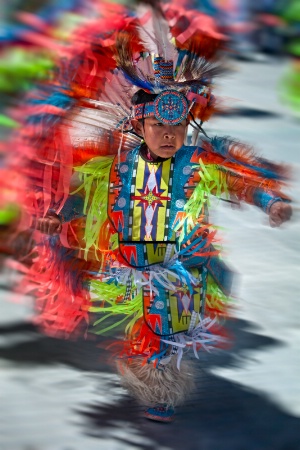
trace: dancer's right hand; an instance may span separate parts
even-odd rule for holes
[[[60,220],[58,216],[55,214],[50,214],[52,215],[48,215],[43,218],[39,218],[36,223],[36,229],[45,234],[51,235],[55,235],[60,233],[62,229],[62,225]]]

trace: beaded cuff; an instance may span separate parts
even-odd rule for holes
[[[278,201],[283,201],[283,199],[279,197],[275,197],[272,195],[264,191],[259,190],[255,193],[254,198],[254,204],[262,209],[265,213],[269,214],[270,209],[273,204]]]

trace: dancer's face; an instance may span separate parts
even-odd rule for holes
[[[159,157],[167,159],[173,156],[182,146],[184,142],[187,125],[187,121],[186,119],[177,125],[167,125],[160,122],[154,117],[146,118],[143,121],[133,120],[132,124],[137,134],[143,137],[152,157],[155,159]]]

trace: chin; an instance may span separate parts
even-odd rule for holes
[[[171,149],[164,149],[159,152],[161,157],[164,158],[173,156],[176,152],[177,150],[173,148],[169,148]]]
[[[161,153],[161,154],[157,156],[161,157],[159,158],[166,159],[170,158],[174,155],[170,153]]]

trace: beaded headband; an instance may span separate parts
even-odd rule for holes
[[[134,105],[134,119],[141,119],[151,117],[155,117],[159,121],[164,124],[175,125],[180,123],[187,118],[189,110],[188,100],[183,94],[175,90],[165,90],[159,94],[153,102],[146,103]]]

